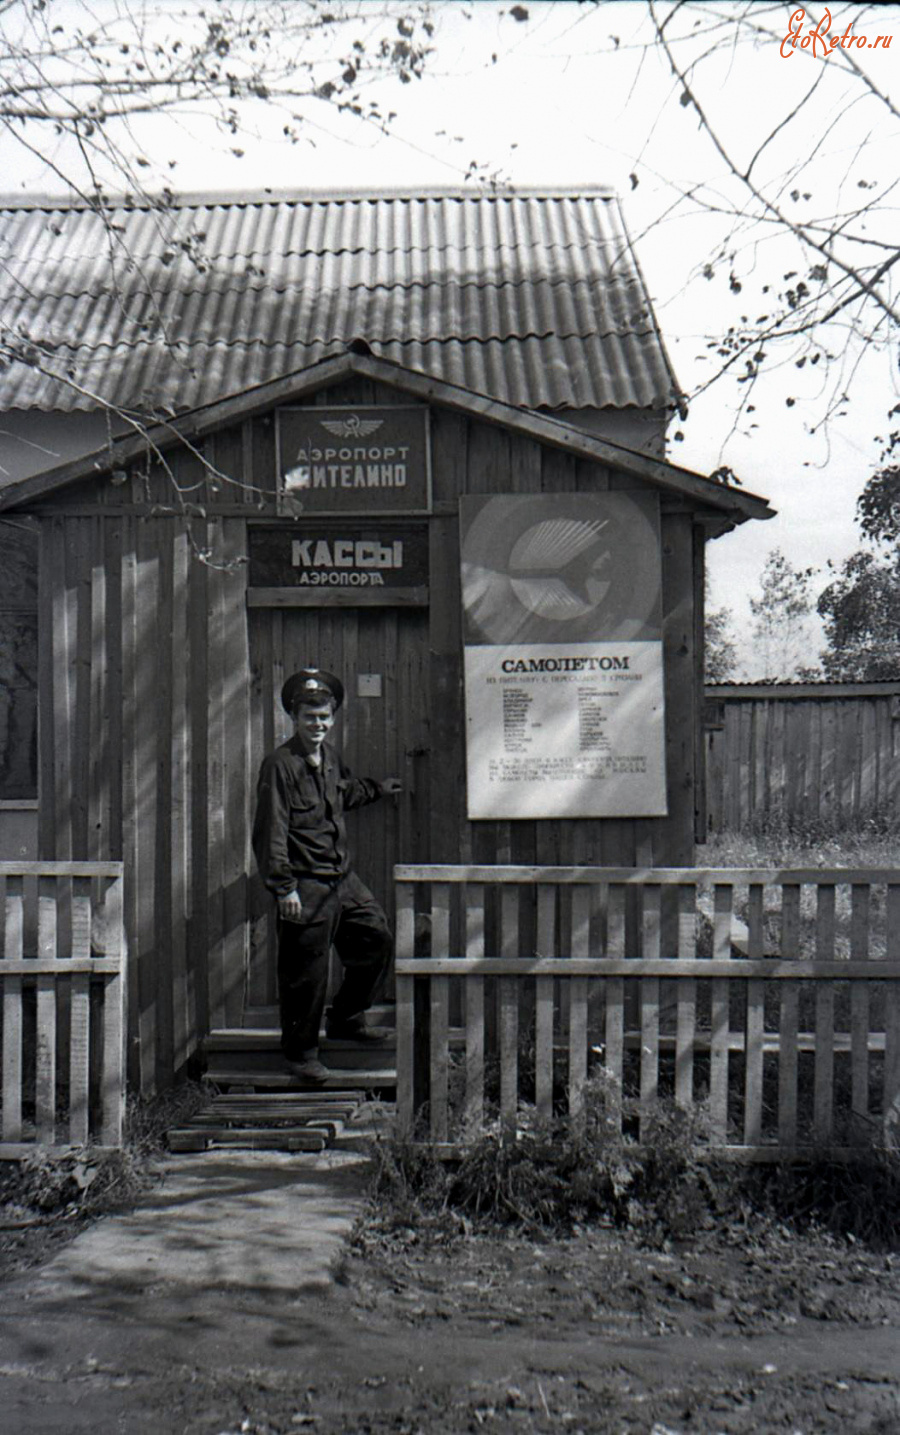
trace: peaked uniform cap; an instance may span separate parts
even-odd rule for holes
[[[344,696],[344,686],[337,676],[329,672],[315,668],[305,668],[299,670],[290,676],[283,685],[281,696],[282,705],[287,713],[291,714],[300,702],[318,702],[326,698],[332,700],[336,710],[341,706]]]

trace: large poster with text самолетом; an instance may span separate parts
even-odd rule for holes
[[[461,568],[465,657],[468,816],[472,819],[665,816],[666,812],[659,502],[652,494],[607,493],[527,496],[472,496],[461,499]]]

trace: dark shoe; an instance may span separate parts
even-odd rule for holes
[[[286,1061],[286,1066],[296,1081],[303,1086],[320,1087],[326,1084],[333,1074],[318,1059],[310,1058],[298,1062]]]
[[[386,1034],[382,1029],[367,1027],[364,1016],[360,1014],[343,1020],[339,1019],[329,1018],[326,1024],[326,1036],[329,1040],[348,1041],[367,1044],[383,1044],[386,1039]]]

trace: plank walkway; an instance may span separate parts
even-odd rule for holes
[[[348,1133],[352,1123],[367,1103],[359,1090],[319,1090],[278,1094],[247,1092],[216,1095],[196,1114],[167,1133],[168,1147],[174,1153],[198,1152],[223,1147],[228,1148],[318,1153],[349,1140],[357,1140],[365,1128],[361,1127],[355,1138]]]

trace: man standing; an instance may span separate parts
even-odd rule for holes
[[[262,880],[278,901],[278,982],[283,1051],[288,1067],[303,1085],[322,1086],[332,1075],[318,1059],[319,1032],[325,1004],[330,950],[333,944],[344,968],[343,982],[333,1000],[326,1029],[327,1037],[368,1041],[379,1040],[364,1020],[388,972],[394,946],[383,910],[351,869],[343,813],[401,790],[400,779],[356,779],[325,740],[345,695],[342,683],[332,674],[312,667],[293,673],[282,689],[281,702],[294,721],[295,735],[264,760],[259,776],[252,842]]]

